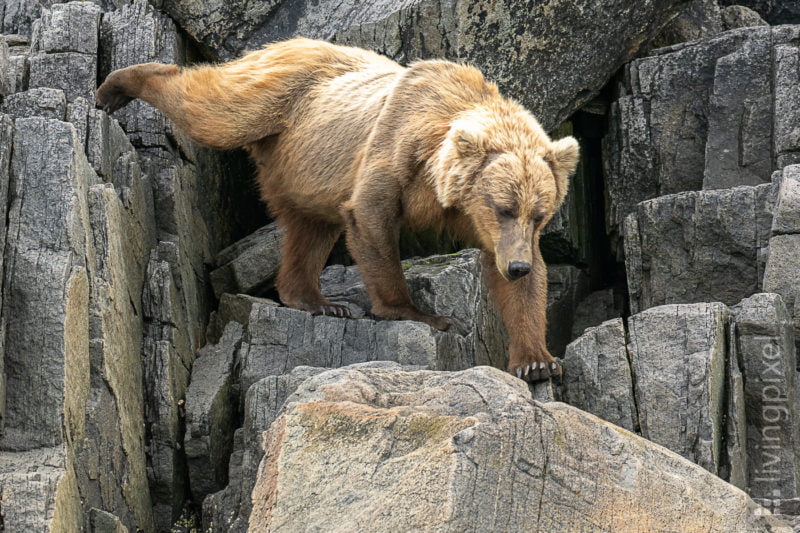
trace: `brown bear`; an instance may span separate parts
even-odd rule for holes
[[[441,60],[416,61],[407,68],[370,51],[299,38],[272,44],[228,63],[188,68],[154,63],[133,66],[112,72],[97,91],[97,104],[110,113],[137,97],[157,107],[198,143],[220,149],[244,147],[256,163],[261,196],[285,233],[276,287],[284,304],[313,313],[348,316],[348,307],[331,303],[319,291],[319,276],[337,238],[345,230],[348,248],[358,266],[377,317],[422,321],[442,331],[449,327],[448,318],[422,313],[411,300],[400,263],[398,240],[401,226],[444,229],[482,249],[485,279],[510,336],[508,371],[533,382],[562,372],[545,346],[546,270],[539,249],[539,233],[563,201],[578,158],[578,144],[572,136],[553,142],[532,115],[516,102],[506,98],[473,67]]]

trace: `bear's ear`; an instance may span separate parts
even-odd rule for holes
[[[479,125],[469,120],[464,119],[456,121],[452,124],[451,129],[452,141],[458,153],[463,157],[467,157],[479,155],[485,152],[485,136]]]
[[[579,145],[577,141],[574,137],[566,137],[554,142],[552,142],[544,157],[550,166],[556,180],[557,196],[557,205],[560,205],[567,193],[569,185],[569,178],[575,170],[579,159]]]

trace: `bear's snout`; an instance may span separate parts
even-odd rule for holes
[[[531,269],[531,264],[527,262],[523,261],[511,261],[508,265],[508,273],[509,277],[512,281],[520,278],[530,273]]]

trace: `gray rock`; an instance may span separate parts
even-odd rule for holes
[[[142,386],[143,378],[142,362],[143,314],[141,299],[130,295],[141,295],[145,280],[148,252],[155,240],[152,219],[147,219],[148,210],[140,207],[148,202],[141,184],[141,172],[136,165],[126,177],[128,186],[126,197],[122,200],[113,184],[97,184],[89,188],[88,197],[92,243],[89,318],[92,399],[109,394],[110,412],[105,412],[105,407],[93,402],[88,409],[87,440],[95,441],[85,457],[96,457],[101,467],[86,476],[100,486],[101,496],[92,503],[96,506],[106,506],[125,519],[126,524],[148,530],[153,529],[152,503],[149,495],[145,443],[145,405]],[[120,484],[124,487],[120,499],[111,503],[109,495],[117,491]],[[108,457],[118,457],[116,464],[109,461]]]
[[[73,470],[74,460],[66,446],[60,445],[55,447],[41,448],[29,451],[0,453],[0,486],[3,492],[3,526],[6,531],[54,531],[82,531],[84,527],[84,516],[81,504],[81,497]]]
[[[752,497],[767,498],[797,498],[800,487],[800,431],[797,408],[796,381],[796,357],[792,321],[780,297],[775,294],[757,294],[734,307],[737,358],[743,366],[748,460],[748,492]]]
[[[634,397],[630,358],[626,343],[626,333],[623,320],[618,318],[588,329],[576,340],[568,346],[563,360],[565,400],[569,404],[596,415],[602,419],[633,432],[638,431],[638,420],[637,409]]]
[[[28,89],[29,71],[28,46],[22,47],[9,48],[9,62],[7,66],[9,74],[9,94],[23,91]]]
[[[431,351],[425,357],[429,358],[427,363],[422,363],[422,358],[401,360],[395,357],[388,358],[405,364],[438,364],[437,369],[459,369],[478,364],[484,364],[504,368],[506,364],[506,347],[505,330],[482,282],[480,258],[478,250],[466,250],[458,253],[403,262],[404,272],[412,299],[422,311],[450,317],[454,320],[454,327],[443,336],[430,330],[437,340],[437,346],[450,350],[447,356],[441,353],[434,358]],[[325,269],[321,277],[321,288],[324,295],[333,301],[347,302],[356,317],[361,317],[372,308],[356,267],[334,266]],[[429,331],[421,323],[407,322],[417,332]],[[391,321],[383,325],[375,324],[380,329],[386,328]],[[325,364],[317,364],[311,366],[332,366]]]
[[[267,376],[284,374],[298,366],[309,366],[335,368],[355,363],[374,361],[395,361],[405,365],[419,365],[440,369],[461,369],[475,365],[467,348],[465,338],[455,332],[439,332],[422,323],[407,321],[376,321],[365,319],[343,319],[325,316],[313,316],[308,313],[288,308],[254,304],[248,326],[248,339],[242,346],[240,379],[242,390],[247,390],[251,384]]]
[[[14,125],[12,119],[7,115],[1,114],[0,119],[0,234],[4,249],[6,244],[6,238],[10,174],[10,166],[12,154]],[[4,369],[6,336],[6,316],[2,311],[4,295],[4,291],[0,290],[0,437],[2,436],[6,415],[6,378]],[[4,279],[4,254],[0,254],[0,279]]]
[[[89,344],[88,331],[89,283],[86,265],[88,225],[87,188],[96,177],[85,157],[73,126],[67,123],[39,118],[24,118],[16,121],[9,193],[8,238],[5,249],[5,269],[2,313],[6,326],[5,364],[6,384],[6,413],[5,430],[0,445],[4,450],[27,450],[39,447],[52,447],[77,438],[83,431],[85,409],[89,388]]]
[[[754,26],[765,26],[769,24],[754,10],[742,5],[730,5],[721,9],[721,16],[724,29],[728,30]]]
[[[253,510],[249,523],[251,530],[303,531],[309,528],[334,529],[345,523],[361,531],[433,529],[448,531],[527,530],[534,524],[544,531],[581,530],[623,531],[635,515],[638,527],[654,530],[770,531],[782,525],[740,491],[671,452],[564,404],[533,402],[524,383],[494,368],[476,368],[457,373],[348,368],[325,372],[304,382],[270,430],[253,497]]]
[[[243,438],[244,428],[239,428],[234,432],[233,449],[228,462],[228,485],[222,490],[207,496],[202,503],[203,530],[208,532],[223,531],[233,533],[246,531],[246,517],[244,521],[245,525],[241,525],[239,518],[240,509],[243,503],[249,501],[248,497],[242,495],[242,463],[244,451]]]
[[[602,323],[612,319],[617,318],[623,315],[623,304],[621,296],[615,294],[614,289],[608,288],[592,292],[579,302],[575,308],[571,335],[571,339],[577,339],[587,328],[598,326]]]
[[[66,121],[72,123],[76,130],[80,140],[86,143],[88,131],[88,116],[90,111],[94,106],[88,101],[82,98],[78,98],[74,101],[66,104]],[[87,154],[88,157],[88,149]]]
[[[305,380],[324,371],[326,369],[301,366],[293,369],[290,373],[278,376],[270,376],[256,382],[247,391],[244,403],[244,425],[239,431],[240,442],[234,444],[235,448],[230,463],[232,473],[229,477],[230,483],[224,490],[207,497],[203,502],[204,531],[246,532],[252,505],[250,496],[255,485],[258,467],[264,455],[263,435],[278,416],[287,400]],[[387,366],[391,363],[373,363],[372,366]]]
[[[62,90],[42,87],[9,95],[4,99],[0,110],[17,118],[39,117],[65,121],[67,106],[65,94]]]
[[[0,96],[5,96],[14,92],[14,71],[9,54],[9,47],[5,38],[0,36]]]
[[[769,253],[763,280],[763,290],[780,294],[789,312],[794,317],[795,335],[800,334],[800,305],[798,305],[798,295],[800,291],[800,233],[787,235],[774,235],[769,242]]]
[[[88,531],[91,533],[128,533],[128,528],[124,526],[119,517],[97,508],[91,508],[88,513]]]
[[[55,4],[49,9],[43,10],[41,16],[39,40],[36,45],[38,50],[47,53],[74,52],[91,55],[97,55],[99,27],[101,11],[95,3],[74,1],[73,2]]]
[[[773,179],[777,190],[772,227],[773,235],[800,233],[800,165],[786,166],[781,172],[776,173]]]
[[[111,71],[132,65],[152,61],[166,63],[185,64],[186,46],[172,21],[167,17],[153,9],[146,0],[134,0],[118,9],[107,13],[102,18],[100,30],[99,71],[100,78],[105,78]],[[114,114],[135,146],[140,147],[158,147],[171,148],[172,143],[170,139],[174,134],[174,127],[158,110],[139,100],[135,100]]]
[[[800,37],[800,26],[782,26],[774,29],[776,44],[774,48],[774,90],[775,94],[774,111],[774,140],[777,164],[775,170],[794,163],[800,163],[800,110],[798,104],[797,86],[800,82],[800,51],[797,42]]]
[[[34,52],[29,59],[30,70],[29,81],[29,88],[44,87],[57,88],[63,90],[68,101],[81,97],[93,102],[97,79],[97,55],[100,9],[94,4],[87,2],[71,2],[66,4],[56,4],[50,9],[44,9],[38,31],[38,38],[34,43]]]
[[[271,223],[221,251],[215,259],[216,268],[210,272],[210,278],[215,294],[219,299],[223,293],[253,293],[270,288],[278,270],[280,258],[280,248],[282,232],[275,223]]]
[[[797,213],[800,208],[800,166],[792,164],[773,176],[775,203],[772,231],[763,279],[763,290],[780,294],[790,314],[794,317],[795,339],[800,347],[800,306],[797,305],[798,289],[800,282],[800,218]]]
[[[68,52],[69,53],[38,54],[30,57],[29,61],[30,67],[29,87],[33,88],[40,87],[51,87],[63,90],[68,100],[72,100],[79,97],[85,98],[93,102],[97,76],[95,56]]]
[[[180,402],[184,398],[196,350],[206,344],[204,332],[215,301],[206,274],[206,267],[224,243],[231,243],[238,206],[236,191],[245,178],[233,179],[224,155],[200,148],[178,133],[161,113],[141,102],[133,102],[114,115],[122,129],[98,111],[88,112],[87,149],[91,163],[103,180],[113,185],[123,201],[128,196],[127,186],[121,178],[134,160],[125,149],[124,133],[137,149],[143,172],[142,181],[151,192],[151,203],[132,208],[150,218],[157,238],[149,255],[142,311],[145,323],[142,355],[148,476],[156,530],[168,530],[190,496],[183,444],[183,408]],[[187,56],[187,44],[172,21],[143,0],[134,0],[104,14],[100,27],[98,67],[101,78],[114,69],[150,61],[184,64]]]
[[[186,312],[176,283],[173,270],[174,258],[178,251],[174,244],[161,242],[151,253],[143,296],[143,313],[146,323],[142,350],[144,379],[145,421],[148,436],[147,443],[149,452],[147,458],[149,484],[157,527],[165,527],[171,525],[173,518],[178,516],[188,492],[184,482],[187,476],[183,460],[183,453],[179,446],[182,441],[183,424],[179,401],[184,398],[189,379],[189,373],[194,355],[188,335]]]
[[[740,4],[752,9],[760,14],[765,20],[774,25],[781,24],[800,24],[800,6],[793,0],[720,0],[720,5]]]
[[[625,252],[631,312],[635,313],[661,304],[718,301],[731,305],[760,290],[763,268],[761,264],[762,249],[768,245],[771,222],[771,185],[720,190],[689,192],[665,196],[640,203],[625,223]]]
[[[746,394],[745,384],[757,387],[758,376],[749,381],[742,358],[751,348],[742,346],[751,342],[741,333],[742,329],[721,304],[697,304],[685,306],[664,305],[630,317],[629,328],[622,319],[616,319],[586,330],[582,336],[568,346],[564,362],[564,401],[613,423],[647,437],[708,468],[739,488],[748,488],[748,456],[758,452],[748,444],[748,423],[763,424],[763,418],[753,419],[758,410]],[[763,310],[770,308],[760,298],[773,299],[778,296],[759,295],[760,307],[747,300],[735,307],[760,310],[761,325],[765,327],[771,323]]]
[[[687,7],[670,21],[653,41],[653,47],[662,47],[685,42],[712,37],[724,31],[720,8],[716,0],[692,0]]]
[[[728,344],[726,386],[727,413],[726,420],[726,435],[724,457],[720,467],[720,476],[733,485],[743,490],[747,490],[748,484],[747,414],[744,387],[744,378],[738,351],[736,335],[736,326],[733,322],[728,325]]]
[[[723,304],[694,304],[690,305],[670,305],[649,309],[630,318],[628,350],[635,378],[635,397],[642,436],[680,454],[715,474],[719,473],[725,429],[723,423],[725,397],[726,333],[729,311]]]
[[[7,34],[21,34],[30,37],[33,24],[40,16],[43,8],[50,7],[54,2],[51,0],[6,0],[3,2],[2,23],[2,33]]]
[[[241,294],[232,295],[227,293],[220,296],[218,309],[213,312],[209,320],[209,326],[206,333],[206,337],[209,343],[217,343],[221,337],[224,328],[229,322],[233,321],[238,323],[245,327],[249,324],[249,319],[253,304],[259,304],[278,307],[279,303],[266,298],[262,298]]]
[[[240,323],[230,322],[225,328],[219,344],[207,346],[201,349],[192,367],[191,381],[186,392],[186,411],[184,445],[193,500],[201,503],[207,494],[221,490],[227,483],[228,459],[232,451],[234,427],[236,420],[237,403],[233,394],[234,368],[237,350],[242,338],[243,329]]]
[[[440,57],[471,62],[478,66],[510,96],[518,99],[535,114],[549,131],[595,95],[615,71],[655,35],[684,2],[674,0],[638,1],[614,8],[589,1],[565,2],[549,1],[533,9],[521,0],[511,0],[500,5],[487,1],[429,2],[419,1],[374,0],[366,3],[350,0],[334,4],[306,1],[272,1],[259,3],[180,0],[160,0],[159,4],[215,58],[230,59],[246,49],[255,49],[266,43],[299,35],[372,49],[405,63],[418,58]],[[581,39],[561,38],[565,28],[581,27]]]
[[[797,90],[798,80],[797,38],[800,33],[800,26],[774,27],[753,27],[725,32],[717,37],[653,51],[650,56],[633,61],[626,67],[621,97],[612,104],[609,132],[604,141],[604,159],[606,167],[607,229],[614,239],[626,216],[643,200],[679,192],[767,183],[773,171],[794,161],[800,141]]]

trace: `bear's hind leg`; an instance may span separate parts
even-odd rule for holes
[[[321,294],[319,286],[319,278],[329,255],[342,230],[339,226],[312,220],[294,213],[278,216],[278,223],[283,229],[282,256],[275,286],[284,305],[312,313],[342,317],[348,317],[352,314],[346,305],[332,303]]]
[[[162,89],[167,85],[169,80],[179,75],[181,71],[179,66],[156,63],[148,63],[132,66],[117,70],[111,73],[97,90],[96,97],[97,106],[110,114],[122,107],[134,99],[141,98],[162,109],[167,103],[161,93]],[[174,106],[174,102],[169,102]]]

